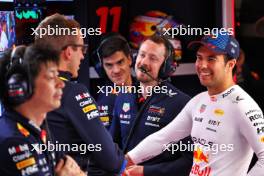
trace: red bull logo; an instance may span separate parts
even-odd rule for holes
[[[198,149],[194,151],[194,161],[197,163],[203,162],[208,163],[208,161],[209,155],[205,155],[201,149],[199,147]]]
[[[200,169],[200,166],[196,164],[194,164],[192,168],[191,173],[194,174],[198,176],[210,176],[211,171],[211,167],[208,166],[203,169]]]
[[[17,123],[17,127],[21,134],[22,134],[26,137],[30,135],[29,131],[23,127],[20,123]]]
[[[191,173],[195,175],[202,176],[210,176],[211,171],[211,167],[207,166],[203,169],[200,168],[202,167],[198,164],[204,163],[208,163],[209,155],[204,154],[204,152],[199,148],[197,149],[195,149],[194,154],[194,160],[195,164],[192,167]]]

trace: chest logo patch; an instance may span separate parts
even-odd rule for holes
[[[199,112],[202,113],[205,111],[206,107],[205,103],[204,105],[203,103],[200,108]]]
[[[130,109],[130,104],[128,103],[124,103],[122,109],[124,112],[128,112]]]
[[[215,115],[219,117],[224,115],[224,111],[221,109],[215,109],[214,112]]]
[[[165,112],[165,108],[160,107],[152,105],[149,107],[149,108],[148,112],[154,114],[163,116]]]

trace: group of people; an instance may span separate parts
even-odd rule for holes
[[[234,83],[232,73],[239,55],[239,44],[235,38],[227,34],[220,34],[216,36],[204,36],[201,41],[192,42],[189,47],[197,51],[195,67],[201,84],[208,90],[191,98],[170,83],[169,78],[177,66],[174,59],[174,48],[165,36],[154,35],[142,42],[139,48],[135,63],[135,79],[130,72],[133,62],[129,45],[125,38],[118,34],[107,37],[101,41],[96,52],[108,81],[105,85],[115,87],[110,94],[101,93],[95,101],[85,86],[70,80],[78,76],[78,70],[81,62],[87,50],[80,32],[76,35],[53,35],[35,36],[35,42],[30,46],[19,46],[4,54],[0,66],[0,89],[0,98],[5,108],[3,116],[0,120],[0,142],[1,162],[0,175],[76,175],[105,176],[124,175],[131,176],[192,175],[207,176],[246,175],[255,176],[263,174],[264,162],[264,120],[262,111],[252,98],[240,87]],[[54,27],[58,28],[80,29],[80,24],[76,21],[59,14],[55,14],[44,19],[39,25],[37,29]],[[81,153],[80,149],[63,151],[38,150],[37,146],[51,144],[58,144],[83,145],[91,146],[86,152]],[[248,173],[248,168],[254,152],[258,158],[257,162]],[[174,149],[182,146],[188,146],[186,150]],[[125,92],[117,91],[126,86]]]

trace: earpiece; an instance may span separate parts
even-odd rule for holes
[[[173,72],[175,72],[177,65],[177,64],[174,60],[175,54],[174,49],[171,43],[166,38],[162,36],[163,40],[164,38],[165,44],[165,45],[167,56],[165,59],[165,60],[161,66],[159,73],[159,78],[163,79],[167,79]]]
[[[5,79],[5,95],[7,99],[8,103],[14,106],[21,104],[31,97],[32,93],[32,86],[29,71],[29,66],[25,63],[24,62],[23,58],[25,50],[26,50],[26,46],[19,46],[15,48],[14,48],[11,54],[10,62],[7,67],[7,71]]]

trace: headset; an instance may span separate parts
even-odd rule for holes
[[[107,45],[110,41],[115,40],[118,42],[123,42],[126,48],[124,50],[128,49],[129,56],[131,57],[132,61],[132,66],[134,63],[134,58],[132,54],[132,51],[129,45],[129,44],[125,38],[121,35],[117,33],[112,33],[106,37],[102,40],[97,48],[94,53],[96,56],[98,60],[96,65],[95,68],[97,72],[98,72],[101,77],[107,77],[103,67],[103,60],[102,51],[103,47]],[[121,51],[123,51],[122,49]],[[124,54],[126,54],[125,52]]]
[[[167,56],[164,61],[160,68],[158,77],[161,79],[167,79],[176,71],[177,63],[176,64],[174,57],[175,59],[175,53],[173,45],[170,42],[166,37],[162,36],[160,36],[165,42],[165,47],[167,55]]]
[[[166,81],[176,70],[177,64],[174,58],[175,58],[175,54],[173,46],[168,39],[163,36],[159,35],[156,35],[163,39],[166,51],[166,54],[167,56],[161,66],[158,75],[158,79],[154,79],[146,70],[144,67],[139,67],[140,71],[146,74],[151,78],[156,81],[161,82]],[[147,38],[146,40],[148,40]]]
[[[102,48],[103,46],[112,40],[117,40],[115,39],[122,41],[120,42],[124,42],[124,43],[127,48],[129,52],[129,56],[131,56],[131,49],[128,42],[122,35],[118,34],[112,34],[101,41],[96,51],[97,56],[99,60],[100,65],[102,68],[103,62],[103,57],[101,56]]]
[[[23,103],[31,97],[32,95],[33,86],[31,82],[31,78],[29,69],[29,65],[24,62],[23,56],[26,49],[26,46],[18,46],[12,50],[10,62],[7,66],[7,72],[5,78],[5,96],[7,100],[8,104],[12,105],[10,106],[15,106],[19,105]]]

